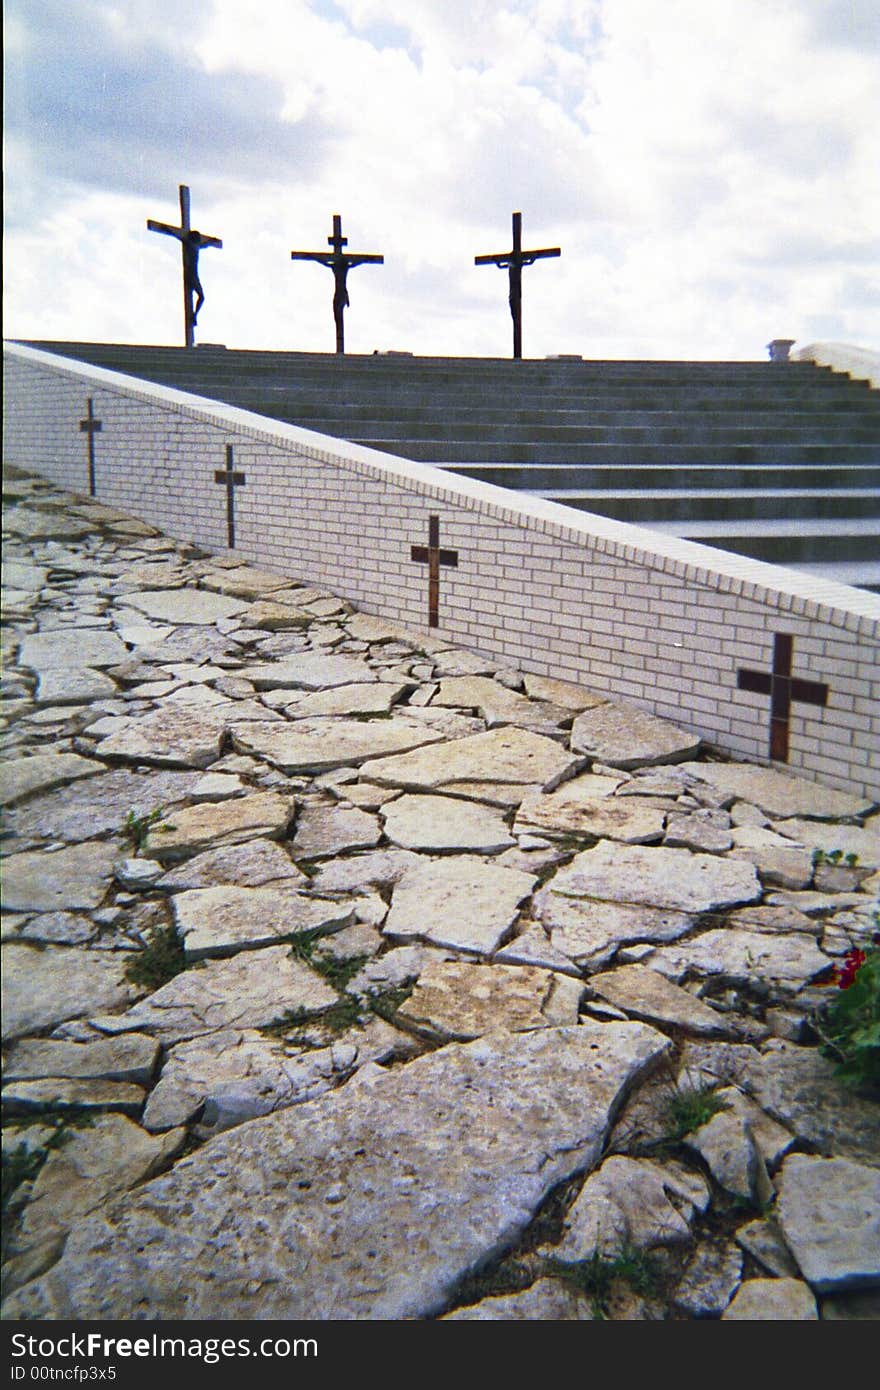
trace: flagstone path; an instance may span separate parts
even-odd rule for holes
[[[844,955],[877,933],[880,815],[873,803],[773,770],[722,759],[687,732],[572,683],[531,675],[363,614],[307,583],[171,539],[114,511],[16,472],[5,479],[0,790],[3,798],[4,1176],[12,1186],[4,1249],[4,1315],[10,1319],[325,1318],[588,1319],[599,1310],[620,1319],[877,1317],[880,1313],[880,1103],[841,1084],[811,1025]],[[653,1272],[636,1290],[618,1273],[603,1296],[585,1290],[583,1274],[621,1256]],[[681,1126],[670,1107],[712,1093],[713,1099]]]

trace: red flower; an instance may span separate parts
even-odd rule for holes
[[[840,989],[845,990],[852,986],[854,982],[859,969],[866,959],[865,951],[855,948],[846,954],[843,967],[835,970],[835,978]]]

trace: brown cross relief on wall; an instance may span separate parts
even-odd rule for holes
[[[89,397],[87,401],[87,416],[79,422],[79,430],[87,435],[88,451],[89,486],[90,496],[95,497],[96,493],[95,443],[94,438],[95,434],[103,429],[102,421],[94,417],[93,398]]]
[[[432,514],[429,518],[428,546],[416,545],[411,546],[411,561],[428,566],[429,591],[428,598],[428,626],[433,627],[439,626],[439,605],[440,567],[458,567],[458,550],[439,548],[440,528],[439,516]]]
[[[737,685],[739,689],[771,696],[769,756],[771,760],[788,762],[791,706],[794,702],[826,707],[829,691],[827,684],[792,676],[793,638],[791,634],[776,633],[774,637],[773,666],[769,673],[741,667],[737,673]]]

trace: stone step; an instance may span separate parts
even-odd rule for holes
[[[633,523],[655,526],[664,521],[684,521],[771,520],[775,518],[834,519],[880,517],[880,490],[850,488],[841,490],[817,489],[795,491],[783,489],[732,489],[712,491],[705,489],[686,489],[651,491],[632,489],[614,492],[603,490],[552,490],[534,494],[564,505]]]
[[[512,463],[578,464],[582,466],[612,464],[712,464],[721,465],[743,463],[766,464],[804,464],[880,463],[880,446],[868,444],[761,445],[754,443],[724,447],[694,444],[658,445],[587,444],[545,444],[541,441],[515,444],[495,441],[457,443],[453,441],[365,437],[359,433],[352,441],[384,452],[435,465],[496,462],[502,459]]]
[[[715,426],[701,413],[692,420],[646,426],[596,425],[586,415],[576,422],[557,418],[546,422],[522,421],[450,421],[445,414],[439,422],[426,411],[424,420],[400,420],[388,409],[384,418],[376,412],[367,420],[296,416],[298,426],[334,436],[344,429],[346,438],[354,434],[361,443],[373,438],[388,438],[392,433],[404,442],[441,438],[450,443],[481,442],[490,439],[493,445],[516,443],[533,447],[558,444],[647,444],[766,445],[765,453],[780,445],[843,445],[859,443],[875,445],[880,460],[880,415],[861,423],[845,422],[819,428],[806,414],[797,425],[784,427],[740,425]]]
[[[855,464],[837,467],[828,465],[693,465],[685,466],[612,464],[602,467],[544,464],[515,465],[496,464],[437,464],[450,472],[511,489],[534,492],[541,495],[560,490],[620,490],[623,486],[652,491],[673,488],[704,489],[711,492],[721,489],[752,489],[869,488],[880,487],[880,465]]]
[[[652,523],[650,529],[772,563],[797,567],[798,563],[846,562],[854,565],[866,562],[872,566],[880,560],[880,517],[861,520],[785,520],[669,521]]]

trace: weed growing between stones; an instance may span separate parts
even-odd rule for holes
[[[146,845],[146,839],[157,820],[161,820],[161,806],[156,806],[144,816],[139,816],[132,807],[122,826],[122,832],[132,844],[132,848],[139,852]],[[160,828],[168,835],[177,827],[173,826],[164,826]]]
[[[289,938],[293,956],[304,963],[321,976],[334,988],[342,992],[369,958],[366,954],[343,959],[319,953],[317,949],[319,942],[328,935],[322,927],[308,931],[297,933]]]
[[[187,962],[183,945],[173,925],[152,929],[148,942],[126,968],[126,978],[133,983],[147,988],[152,991],[156,990],[187,968]]]
[[[594,1318],[604,1320],[609,1316],[609,1306],[615,1282],[623,1281],[639,1296],[650,1297],[657,1293],[660,1281],[658,1264],[646,1251],[625,1243],[614,1256],[605,1256],[597,1249],[589,1259],[572,1263],[556,1260],[547,1260],[546,1273],[565,1282],[575,1291],[590,1298]]]
[[[709,1084],[697,1087],[689,1086],[677,1088],[672,1092],[666,1104],[665,1113],[667,1127],[665,1137],[670,1142],[677,1142],[706,1123],[717,1113],[726,1108],[725,1102],[718,1095],[714,1085]]]
[[[854,868],[858,866],[858,855],[854,853],[844,854],[843,850],[839,849],[828,852],[818,848],[813,850],[812,857],[812,864],[814,868],[826,864],[836,866],[842,863],[845,867]]]

